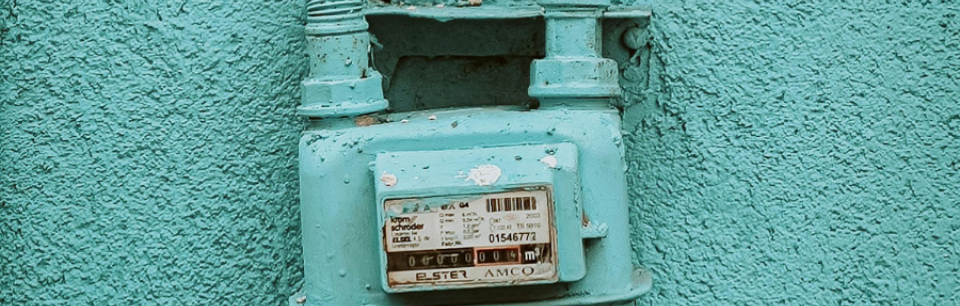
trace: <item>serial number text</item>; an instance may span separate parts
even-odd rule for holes
[[[489,243],[513,242],[517,242],[532,241],[536,240],[536,232],[520,232],[516,233],[509,233],[489,234]]]

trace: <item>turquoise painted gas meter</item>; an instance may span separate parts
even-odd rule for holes
[[[630,305],[650,287],[649,276],[632,263],[619,110],[612,105],[620,94],[618,61],[604,57],[605,37],[621,37],[630,26],[618,26],[612,34],[601,29],[610,19],[628,25],[644,20],[650,12],[629,8],[612,9],[607,2],[594,0],[571,3],[550,0],[526,7],[379,7],[367,8],[356,0],[330,1],[312,0],[307,3],[307,27],[309,74],[303,85],[303,103],[297,112],[312,119],[300,142],[301,213],[303,233],[304,289],[290,298],[290,305]],[[401,68],[386,68],[385,74],[372,70],[369,56],[371,39],[364,16],[394,20],[419,19],[456,24],[457,20],[511,22],[523,20],[540,26],[530,32],[544,44],[522,70],[529,69],[529,83],[524,90],[537,104],[520,103],[478,107],[466,102],[460,108],[455,100],[442,109],[415,109],[387,112],[387,99],[400,94],[385,88],[404,82]],[[390,36],[378,39],[385,49],[390,48]],[[423,69],[451,64],[426,63]],[[418,91],[421,96],[431,94],[428,88]],[[409,52],[422,52],[423,46],[416,46]],[[504,52],[529,52],[506,48]]]

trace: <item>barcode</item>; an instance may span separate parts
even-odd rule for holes
[[[488,212],[520,211],[537,210],[537,205],[535,197],[510,197],[508,198],[490,198],[486,200],[486,207]]]

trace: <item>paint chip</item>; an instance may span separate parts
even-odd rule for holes
[[[548,155],[539,160],[539,161],[551,168],[557,168],[558,161],[557,158],[552,155]]]
[[[403,213],[403,209],[404,210],[402,205],[398,203],[394,203],[387,206],[387,210],[388,216],[397,216]]]
[[[465,181],[473,181],[479,186],[488,186],[493,184],[498,180],[502,173],[501,169],[498,166],[490,164],[485,165],[481,165],[477,167],[470,170]]]
[[[390,187],[391,187],[397,184],[398,180],[396,176],[388,173],[384,171],[380,178],[380,181],[384,183],[385,186]]]

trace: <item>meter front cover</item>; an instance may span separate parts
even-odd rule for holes
[[[382,284],[386,292],[401,292],[552,283],[578,280],[586,274],[581,233],[582,213],[577,202],[579,189],[576,146],[565,143],[554,144],[433,151],[380,152],[372,168],[376,181],[376,195],[380,230]]]
[[[384,228],[387,265],[386,270],[388,284],[393,288],[412,285],[479,285],[495,283],[535,283],[554,282],[558,280],[555,245],[556,230],[552,221],[552,200],[549,186],[538,186],[512,191],[462,197],[446,197],[391,199],[384,201],[383,209],[389,216]]]

